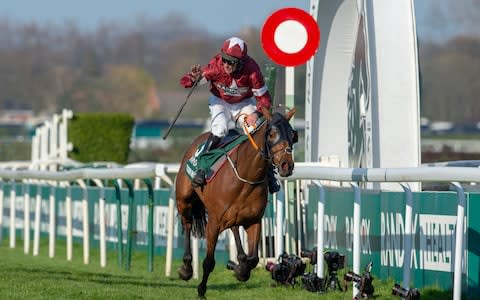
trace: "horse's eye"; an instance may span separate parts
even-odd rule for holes
[[[273,125],[270,131],[269,130],[269,134],[268,138],[270,143],[273,144],[277,143],[279,140],[280,139],[280,135],[277,128],[274,126]]]

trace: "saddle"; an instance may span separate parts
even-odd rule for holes
[[[208,182],[212,180],[217,172],[226,161],[226,157],[236,149],[243,142],[249,138],[245,135],[240,134],[235,130],[229,130],[229,133],[222,139],[217,147],[205,153],[202,150],[206,142],[199,144],[195,152],[190,159],[186,162],[186,166],[185,170],[188,178],[191,180],[199,169],[204,169],[206,176],[206,181]]]

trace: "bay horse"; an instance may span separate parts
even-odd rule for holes
[[[294,161],[292,153],[293,144],[298,140],[297,133],[288,122],[297,110],[294,108],[284,114],[277,112],[272,114],[264,108],[263,113],[265,120],[252,135],[252,141],[247,140],[240,144],[229,156],[230,163],[225,163],[217,172],[214,178],[204,186],[194,188],[185,171],[186,163],[200,144],[208,138],[209,132],[205,133],[196,138],[187,150],[183,158],[175,183],[176,202],[178,212],[181,217],[184,233],[184,248],[183,263],[178,272],[180,278],[187,281],[191,278],[193,273],[191,247],[190,240],[191,234],[200,238],[205,237],[207,245],[206,256],[203,262],[203,277],[197,288],[198,296],[204,299],[207,288],[207,280],[215,265],[215,259],[214,254],[219,234],[230,227],[234,235],[237,248],[237,258],[239,263],[234,267],[235,277],[240,281],[247,281],[250,277],[250,272],[259,263],[258,248],[261,232],[261,222],[268,199],[267,168],[275,167],[281,176],[286,177],[291,175],[294,167]],[[245,227],[248,243],[248,256],[243,250],[239,233],[239,226]],[[258,150],[254,148],[253,143],[259,146]]]

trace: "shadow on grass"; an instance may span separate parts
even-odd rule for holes
[[[156,288],[165,287],[196,287],[200,282],[200,280],[194,280],[187,282],[177,278],[169,278],[158,276],[158,278],[145,278],[139,275],[136,276],[130,275],[102,273],[78,271],[62,271],[58,270],[24,266],[20,266],[13,268],[3,268],[2,270],[6,272],[19,273],[29,277],[33,280],[36,278],[47,278],[53,280],[69,280],[79,282],[91,282],[110,285],[131,285]],[[232,282],[226,283],[208,283],[208,290],[228,291],[234,289],[240,289],[244,287],[246,283],[237,281],[232,275]],[[254,289],[264,287],[261,283],[250,282],[248,287]]]
[[[421,294],[421,299],[424,300],[435,300],[452,299],[452,292],[450,291],[441,291],[430,289],[425,289]]]

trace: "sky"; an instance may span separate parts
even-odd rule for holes
[[[134,22],[139,16],[143,16],[159,18],[171,12],[181,12],[186,14],[194,24],[198,24],[206,28],[210,33],[217,34],[233,33],[246,26],[255,26],[260,28],[268,16],[278,9],[286,7],[296,7],[309,11],[310,0],[244,0],[240,1],[222,0],[92,0],[78,0],[74,1],[64,0],[0,0],[0,17],[6,17],[12,21],[62,24],[65,20],[74,21],[80,26],[90,29],[94,29],[99,21],[109,21],[130,20]]]
[[[267,18],[276,10],[287,7],[297,7],[308,12],[310,8],[310,0],[196,0],[58,0],[0,0],[0,18],[5,18],[17,22],[29,22],[34,21],[40,24],[62,25],[66,21],[73,21],[79,26],[88,30],[95,30],[100,22],[114,21],[119,22],[130,22],[131,26],[142,16],[155,19],[159,19],[173,12],[179,12],[185,14],[191,24],[207,29],[211,34],[224,35],[229,35],[237,33],[246,26],[261,28]],[[444,19],[439,19],[440,25],[431,23],[432,19],[428,18],[436,8],[448,8],[448,3],[452,0],[414,0],[416,15],[417,33],[420,38],[427,37],[437,40],[448,40],[449,36],[455,34],[459,28],[454,22],[441,23]],[[476,28],[470,28],[470,32],[478,32]],[[461,0],[458,5],[462,3],[468,0]]]

